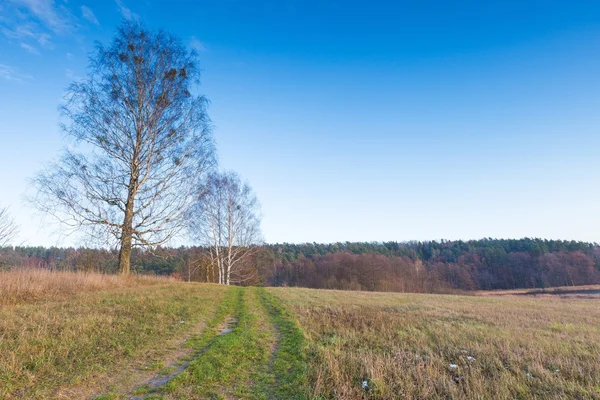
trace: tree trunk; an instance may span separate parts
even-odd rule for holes
[[[130,231],[127,235],[124,230],[121,242],[119,256],[119,270],[121,274],[126,275],[130,274],[131,253],[132,247],[132,235]]]
[[[121,274],[126,275],[130,274],[133,228],[133,220],[134,198],[135,194],[134,189],[134,178],[132,177],[125,209],[125,213],[121,238],[119,257],[119,270]]]
[[[217,255],[216,260],[217,260],[218,276],[218,283],[221,284],[223,283],[223,274],[222,267],[220,259],[220,256],[218,250],[218,246],[216,251]]]

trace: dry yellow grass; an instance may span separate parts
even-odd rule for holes
[[[311,345],[312,382],[315,397],[343,399],[426,399],[591,399],[600,398],[600,307],[597,299],[575,299],[555,297],[536,298],[525,296],[489,297],[351,292],[286,288],[270,290],[295,313]]]
[[[64,272],[54,272],[42,269],[13,269],[6,271],[0,272],[0,305],[18,304],[26,302],[43,301],[67,297],[82,292],[93,292],[103,290],[161,284],[175,281],[169,278],[140,275],[123,276],[94,273]]]
[[[0,394],[0,398],[65,399],[90,398],[90,394],[110,392],[108,385],[129,385],[124,380],[152,365],[168,359],[168,352],[178,350],[168,348],[167,344],[179,342],[189,336],[198,333],[203,322],[212,315],[225,289],[216,285],[191,284],[173,280],[138,276],[128,277],[71,273],[53,273],[42,271],[12,271],[0,273]]]

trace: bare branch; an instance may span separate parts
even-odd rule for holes
[[[5,208],[0,208],[0,247],[6,246],[17,236],[19,229],[10,215],[7,207],[3,207]]]
[[[192,236],[202,244],[208,247],[213,265],[218,271],[219,277],[219,283],[225,284],[246,282],[253,278],[253,273],[248,274],[244,264],[257,252],[259,246],[262,242],[262,235],[260,229],[259,204],[249,185],[241,182],[236,173],[210,174],[206,190],[191,210],[189,220],[189,228]]]
[[[120,248],[120,270],[128,274],[132,247],[162,245],[177,236],[184,227],[186,213],[196,198],[206,175],[215,166],[214,147],[210,131],[210,123],[206,110],[208,102],[205,97],[192,95],[192,90],[199,82],[200,72],[195,54],[189,52],[179,39],[163,31],[148,31],[136,21],[125,21],[109,48],[98,43],[90,62],[90,73],[85,80],[73,83],[67,91],[66,102],[60,109],[67,122],[61,126],[67,136],[80,145],[80,152],[66,151],[62,157],[34,180],[39,193],[32,201],[41,210],[57,218],[65,228],[76,231],[83,230],[94,235],[104,235]]]

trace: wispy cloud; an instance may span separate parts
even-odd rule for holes
[[[29,75],[21,73],[16,69],[10,66],[4,64],[0,64],[0,79],[8,81],[17,82],[21,82],[28,81],[33,79],[33,77]]]
[[[0,33],[29,52],[37,53],[40,46],[44,48],[52,48],[52,35],[67,35],[77,29],[77,20],[64,5],[57,5],[54,0],[5,0],[0,6]]]
[[[34,47],[26,43],[22,42],[20,43],[20,47],[24,49],[33,54],[39,55],[40,54],[38,50]]]
[[[64,33],[70,31],[73,27],[73,17],[69,11],[65,6],[60,6],[56,5],[54,0],[8,0],[8,2],[25,9],[44,25],[54,32],[57,33]]]
[[[132,19],[139,19],[139,15],[135,13],[130,9],[126,7],[122,0],[115,0],[116,3],[120,12],[124,18],[131,20]]]
[[[26,42],[33,42],[44,47],[52,47],[51,38],[50,34],[43,32],[41,27],[37,24],[33,22],[24,21],[17,25],[0,24],[0,32],[6,37],[17,41],[21,43]]]
[[[92,10],[88,7],[84,5],[82,6],[81,7],[82,17],[88,21],[96,25],[99,25],[99,22]]]
[[[49,34],[45,33],[42,33],[37,36],[37,40],[40,45],[47,47],[51,47],[51,37]]]
[[[195,37],[192,36],[190,42],[190,47],[194,50],[198,52],[202,52],[206,51],[206,48],[204,44],[199,40]]]

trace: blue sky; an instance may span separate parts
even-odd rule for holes
[[[122,18],[139,18],[150,27],[171,30],[199,52],[204,75],[201,90],[211,101],[210,113],[222,168],[236,170],[252,184],[262,204],[264,237],[270,242],[465,239],[487,237],[538,237],[600,241],[600,23],[600,5],[597,1],[411,2],[375,1],[257,1],[225,0],[183,1],[3,0],[0,9],[0,204],[9,205],[22,230],[20,241],[32,245],[71,244],[72,239],[59,239],[56,230],[22,203],[28,180],[67,144],[58,129],[58,104],[68,83],[85,74],[88,55],[95,40],[107,43]]]

